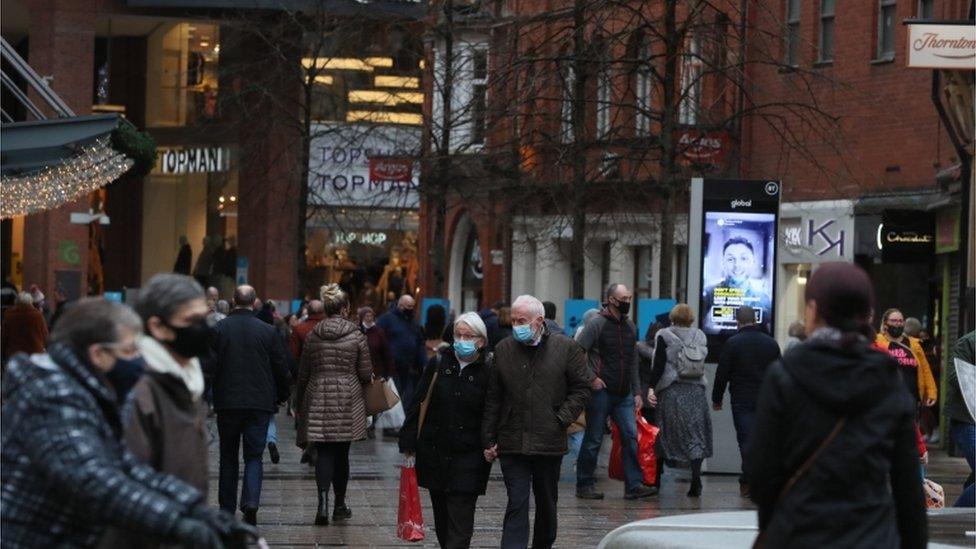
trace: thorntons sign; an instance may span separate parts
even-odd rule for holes
[[[912,23],[908,25],[909,33],[907,42],[908,50],[907,67],[931,69],[945,69],[976,70],[976,26],[969,24],[934,24]]]

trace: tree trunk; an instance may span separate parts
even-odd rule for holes
[[[571,291],[574,298],[580,299],[584,297],[585,288],[586,234],[587,229],[586,216],[586,164],[585,149],[582,145],[585,139],[585,120],[586,66],[584,57],[586,48],[585,31],[586,25],[585,18],[586,0],[574,0],[574,40],[572,66],[574,73],[574,83],[572,91],[572,140],[570,146],[573,151],[572,158],[572,208],[571,213],[572,239],[570,249]]]
[[[674,199],[679,182],[676,161],[677,152],[673,134],[677,124],[676,115],[679,107],[676,94],[678,73],[677,69],[678,57],[683,36],[678,36],[676,30],[676,7],[674,2],[665,2],[664,26],[665,46],[665,64],[662,82],[662,106],[660,175],[661,191],[661,217],[659,294],[661,298],[675,297],[672,291],[674,244]]]
[[[446,221],[447,205],[446,196],[450,174],[450,153],[452,125],[452,98],[454,58],[453,45],[453,0],[444,0],[444,25],[442,35],[444,39],[444,81],[442,85],[442,108],[441,133],[438,146],[435,175],[433,185],[428,186],[426,197],[429,206],[428,214],[433,216],[433,234],[430,235],[432,280],[432,288],[426,289],[425,294],[434,297],[445,297],[445,275],[447,259],[446,241]],[[436,63],[434,73],[436,79]]]

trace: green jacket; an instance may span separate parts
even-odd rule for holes
[[[976,423],[970,414],[963,397],[956,372],[954,359],[958,358],[971,364],[976,363],[976,331],[972,331],[958,339],[954,346],[945,371],[946,381],[946,389],[944,410],[948,417],[957,421],[970,424]]]

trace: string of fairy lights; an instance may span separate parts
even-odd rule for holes
[[[107,137],[85,146],[75,154],[61,163],[32,172],[0,177],[0,217],[7,218],[39,212],[55,208],[93,191],[113,181],[125,173],[132,165],[134,161],[111,148]]]

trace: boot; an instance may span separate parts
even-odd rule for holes
[[[315,525],[329,525],[328,508],[329,490],[324,490],[319,492],[317,513],[315,519]]]
[[[696,498],[701,496],[702,490],[702,483],[700,477],[693,477],[691,482],[691,486],[687,494],[687,498],[688,497]]]

